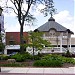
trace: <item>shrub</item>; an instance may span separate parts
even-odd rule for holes
[[[0,60],[6,60],[10,58],[11,57],[3,54],[1,55],[0,56]]]
[[[62,66],[62,61],[56,60],[38,60],[34,62],[33,66],[36,66],[41,67],[39,66],[44,67],[58,67]]]
[[[52,54],[44,56],[41,60],[38,60],[34,62],[33,66],[37,66],[50,67],[59,67],[63,65],[65,63],[70,63],[75,64],[75,60],[72,58],[68,57],[64,57],[60,55],[57,55]]]
[[[65,55],[67,57],[71,57],[71,55],[68,49]]]
[[[45,56],[41,59],[50,60],[61,60],[62,55],[61,57],[61,55],[54,54],[50,54]]]
[[[63,62],[63,60],[62,62],[58,55],[47,55],[45,56],[40,60],[34,62],[33,66],[38,66],[51,67],[57,67],[62,66]]]
[[[26,61],[26,59],[31,59],[31,55],[28,53],[26,52],[23,54],[18,53],[10,57],[16,60],[18,62]]]
[[[33,58],[35,60],[40,60],[42,58],[40,56],[36,55],[34,55]]]
[[[64,57],[62,57],[62,61],[65,63],[70,63],[74,64],[75,62],[75,60],[74,59],[69,57],[70,58]]]
[[[16,60],[17,62],[21,62],[25,60],[26,60],[23,54],[18,53],[10,57]]]

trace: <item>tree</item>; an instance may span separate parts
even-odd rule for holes
[[[44,8],[39,11],[44,14],[46,16],[49,14],[51,14],[51,17],[55,11],[53,4],[53,0],[10,0],[13,4],[15,6],[13,7],[7,6],[7,8],[11,8],[15,13],[17,16],[20,26],[20,44],[23,45],[24,42],[23,41],[23,28],[25,21],[29,22],[34,21],[35,17],[34,19],[33,15],[31,15],[30,11],[29,11],[32,6],[34,7],[35,5],[36,7],[40,4],[41,4],[45,6]],[[20,49],[21,49],[21,53],[25,52],[24,51],[24,50],[23,46],[21,46]],[[23,7],[24,2],[27,6],[27,7],[26,11]],[[7,0],[8,3],[9,0]]]
[[[1,34],[0,37],[0,52],[2,52],[3,54],[5,46],[3,42],[1,41],[4,41],[5,37],[5,34]]]
[[[0,51],[3,52],[5,47],[5,46],[1,41],[0,43]]]
[[[29,41],[30,39],[29,44],[24,44],[24,47],[28,47],[28,46],[33,48],[33,54],[34,56],[34,51],[35,49],[39,50],[43,50],[41,49],[45,47],[43,46],[46,46],[51,47],[51,43],[46,40],[44,40],[42,36],[43,36],[43,33],[41,32],[29,32],[30,35],[26,38],[25,36],[25,39],[29,39]]]

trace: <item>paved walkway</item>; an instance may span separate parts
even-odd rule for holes
[[[11,67],[1,67],[1,71],[0,75],[75,75],[75,67],[63,68],[26,68],[24,67],[25,68],[20,67],[22,68],[18,67],[17,68]]]

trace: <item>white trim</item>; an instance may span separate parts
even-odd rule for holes
[[[8,45],[4,48],[7,49],[20,49],[20,45]]]

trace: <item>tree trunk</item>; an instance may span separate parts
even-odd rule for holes
[[[34,46],[33,48],[33,57],[34,55]]]
[[[34,59],[34,46],[33,48],[33,61]]]
[[[24,53],[24,49],[23,44],[24,44],[23,37],[23,25],[20,25],[20,52],[23,53]]]

